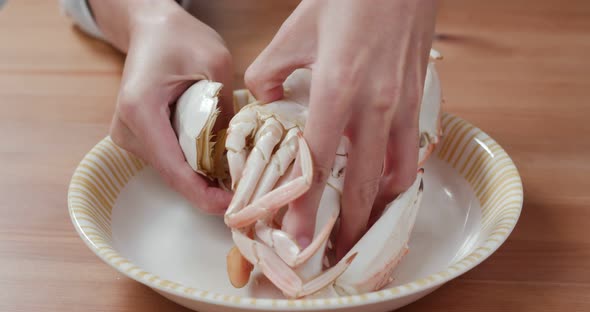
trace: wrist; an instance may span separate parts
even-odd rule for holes
[[[173,0],[87,0],[97,25],[108,41],[123,52],[127,52],[130,40],[135,32],[139,31],[143,28],[150,24],[161,24],[168,19],[173,12],[184,10]]]

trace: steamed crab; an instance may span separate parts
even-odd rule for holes
[[[234,91],[234,110],[237,112],[230,122],[228,128],[213,134],[212,130],[219,112],[217,95],[223,86],[218,82],[204,80],[197,82],[179,98],[173,120],[173,125],[178,135],[180,145],[189,164],[196,172],[215,180],[234,191],[233,199],[224,216],[225,223],[231,230],[235,246],[227,255],[229,279],[235,287],[243,287],[249,280],[250,271],[256,266],[287,298],[298,298],[311,296],[352,295],[380,289],[390,282],[395,268],[408,250],[407,245],[422,197],[423,183],[423,170],[419,170],[412,185],[387,206],[380,217],[344,258],[334,264],[327,260],[331,247],[330,236],[339,217],[341,195],[345,177],[349,140],[343,135],[317,212],[315,233],[311,245],[302,249],[292,237],[281,229],[281,220],[285,207],[308,190],[314,173],[310,151],[302,134],[307,118],[311,73],[308,69],[298,69],[285,80],[285,95],[283,99],[262,105],[246,90]],[[427,71],[419,120],[420,136],[419,166],[427,159],[440,137],[440,116],[441,90],[434,62],[430,62]],[[302,175],[292,178],[291,172],[296,156],[300,162]],[[433,50],[430,58],[438,58],[438,53]]]

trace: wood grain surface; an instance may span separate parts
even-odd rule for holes
[[[438,66],[446,101],[444,109],[466,119],[481,128],[499,142],[513,158],[522,174],[525,192],[525,205],[521,219],[508,241],[484,263],[421,300],[406,307],[402,311],[590,311],[590,88],[590,1],[506,0],[490,1],[442,0],[437,29],[440,39],[434,44],[446,57]],[[81,241],[70,222],[66,204],[66,193],[71,174],[83,155],[107,133],[114,106],[124,58],[107,45],[88,38],[74,28],[60,12],[56,1],[10,0],[0,11],[0,198],[0,311],[188,311],[116,272],[96,257]],[[227,41],[234,56],[236,85],[241,86],[243,71],[269,40],[297,2],[293,1],[203,1],[195,4],[199,17],[217,29]]]

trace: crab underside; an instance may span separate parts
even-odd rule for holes
[[[262,105],[246,90],[234,91],[234,109],[236,113],[230,122],[228,128],[212,133],[219,110],[217,96],[222,87],[221,83],[205,80],[195,83],[178,99],[173,121],[181,148],[191,168],[200,174],[218,182],[235,193],[224,217],[225,223],[231,231],[235,246],[227,256],[229,279],[235,287],[242,287],[249,282],[250,271],[256,266],[287,298],[318,297],[359,294],[381,289],[392,281],[395,268],[408,251],[408,243],[421,201],[423,190],[423,169],[418,170],[414,183],[385,208],[381,215],[345,257],[338,261],[333,261],[330,237],[333,233],[339,217],[341,196],[346,172],[347,153],[350,143],[347,137],[342,136],[329,179],[321,199],[316,217],[314,238],[309,246],[301,248],[293,238],[281,229],[281,218],[288,204],[306,192],[309,188],[314,174],[312,157],[303,135],[308,110],[311,70],[299,69],[292,73],[284,83],[285,95],[283,99]],[[433,60],[427,70],[420,114],[420,140],[419,167],[427,160],[440,137],[441,89]],[[301,174],[293,177],[292,170],[296,157],[301,163]],[[438,58],[438,53],[432,50],[431,59]]]

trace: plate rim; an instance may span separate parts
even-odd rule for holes
[[[72,204],[72,191],[75,184],[74,179],[81,169],[82,164],[96,148],[100,144],[106,141],[116,147],[108,135],[95,145],[85,154],[72,175],[68,189],[68,212],[72,223],[77,233],[91,251],[103,261],[122,274],[151,288],[179,297],[193,301],[236,308],[255,308],[267,310],[281,308],[315,310],[327,308],[340,308],[381,303],[414,295],[436,288],[466,273],[487,259],[503,245],[515,229],[522,213],[524,198],[522,178],[514,161],[501,145],[484,131],[462,118],[451,113],[443,112],[443,120],[450,119],[462,124],[477,134],[486,135],[499,149],[496,155],[506,155],[507,165],[516,171],[516,180],[511,182],[517,185],[517,200],[513,217],[506,222],[502,223],[504,231],[497,233],[492,232],[481,239],[471,252],[457,261],[448,265],[445,269],[422,278],[389,288],[358,295],[352,295],[333,298],[305,299],[282,299],[258,298],[247,296],[227,295],[200,289],[163,279],[152,273],[145,271],[128,259],[118,253],[114,247],[112,248],[119,257],[109,259],[103,254],[95,243],[82,228]],[[147,273],[141,277],[131,273],[128,269],[128,265],[132,265]],[[141,164],[146,165],[140,160]]]

